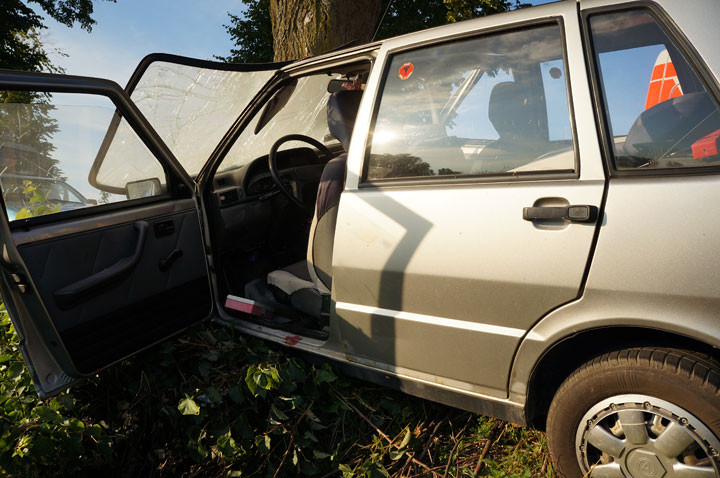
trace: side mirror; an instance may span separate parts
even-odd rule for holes
[[[161,194],[161,186],[159,178],[152,178],[126,183],[126,195],[127,199],[136,199],[150,197]]]
[[[87,199],[87,202],[91,205],[98,205],[98,201],[94,199]]]

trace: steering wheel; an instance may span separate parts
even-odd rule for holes
[[[329,157],[332,156],[332,152],[323,144],[314,138],[300,134],[291,134],[280,137],[272,146],[268,158],[268,164],[270,173],[273,180],[281,193],[285,195],[290,201],[306,211],[311,212],[313,208],[303,201],[301,189],[303,189],[297,185],[311,180],[317,180],[317,165],[312,165],[308,167],[295,168],[293,172],[293,180],[296,184],[294,192],[289,188],[285,184],[280,176],[277,166],[276,158],[279,147],[289,141],[301,141],[309,144],[315,147],[323,154]],[[316,153],[319,159],[320,155]]]

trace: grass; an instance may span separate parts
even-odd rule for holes
[[[542,433],[444,406],[341,376],[328,365],[314,366],[294,356],[220,326],[206,325],[194,328],[181,337],[155,347],[109,369],[46,403],[40,403],[18,354],[16,338],[5,312],[0,316],[0,476],[178,476],[189,477],[222,476],[410,477],[421,476],[448,477],[492,476],[497,477],[554,477]]]

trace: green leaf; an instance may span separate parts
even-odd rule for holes
[[[273,404],[271,406],[271,411],[274,416],[279,420],[288,420],[289,418],[287,415],[280,410]]]
[[[227,433],[217,438],[216,444],[218,449],[222,453],[224,457],[230,457],[237,451],[237,447],[235,441],[231,436],[230,432]]]
[[[245,399],[240,388],[235,385],[233,385],[228,391],[228,395],[233,402],[237,404],[241,404],[243,403]]]
[[[406,428],[406,432],[402,441],[400,444],[399,448],[402,449],[406,448],[410,441],[412,437],[412,435],[409,428]]]
[[[336,381],[337,377],[332,370],[328,363],[322,365],[322,367],[316,371],[315,377],[318,384],[325,383],[330,383]]]
[[[313,450],[313,456],[317,459],[325,459],[330,457],[333,455],[316,450]]]
[[[19,209],[21,210],[16,213],[16,219],[23,219],[28,218],[33,216],[32,212],[27,208],[23,207],[25,208]]]
[[[254,379],[254,376],[257,370],[256,366],[250,366],[247,371],[245,381],[248,388],[253,395],[256,395],[257,385]]]
[[[190,396],[186,394],[184,399],[181,399],[178,406],[178,410],[184,415],[199,415],[200,411],[200,408],[194,400]]]
[[[58,423],[62,420],[62,416],[55,410],[47,406],[37,406],[32,410],[31,415],[36,418],[43,421],[48,422]]]
[[[271,443],[271,439],[269,435],[257,435],[254,440],[256,447],[261,451],[265,453],[269,452]]]
[[[196,462],[200,463],[204,461],[208,454],[208,451],[204,448],[199,440],[198,441],[190,440],[187,445],[187,449],[190,455]]]
[[[215,362],[219,360],[220,355],[219,351],[216,349],[212,349],[203,355],[204,358],[211,362]]]
[[[404,449],[391,449],[389,452],[389,456],[391,460],[396,461],[400,459],[404,455],[405,451]]]

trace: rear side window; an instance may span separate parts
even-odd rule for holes
[[[598,67],[615,164],[618,170],[693,168],[720,164],[720,113],[716,102],[691,65],[646,8],[612,13],[591,15],[589,19],[595,57]]]
[[[366,176],[368,180],[448,176],[512,175],[533,172],[573,172],[575,158],[560,25],[551,24],[417,49],[392,55],[387,72],[373,131]]]

